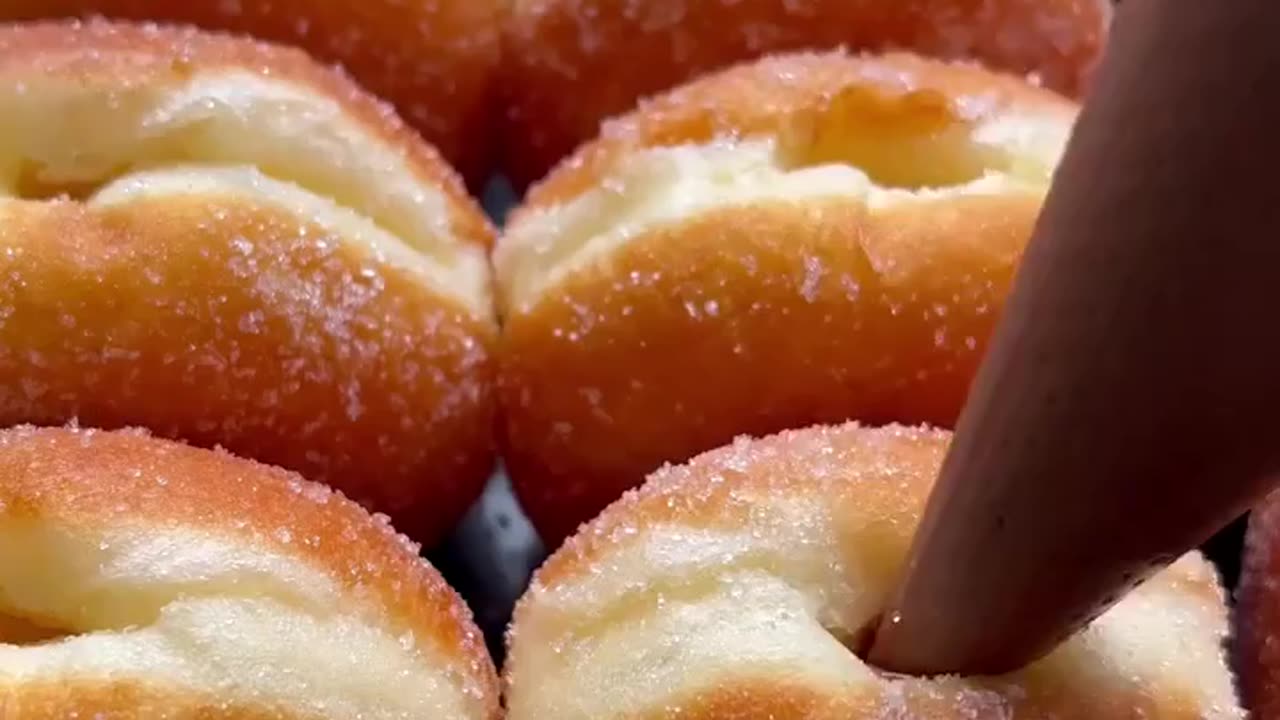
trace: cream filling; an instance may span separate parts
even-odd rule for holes
[[[857,517],[842,534],[797,503],[770,504],[770,510],[752,514],[767,525],[723,531],[660,524],[626,540],[599,562],[607,571],[589,573],[554,588],[534,587],[518,614],[510,661],[509,714],[513,719],[555,717],[565,720],[600,720],[640,716],[660,702],[671,707],[746,683],[791,681],[832,697],[856,698],[875,686],[887,707],[919,678],[895,679],[877,674],[849,649],[850,631],[869,623],[891,589],[894,573],[880,574],[858,562],[882,540],[870,524],[860,529]],[[1226,630],[1223,609],[1210,606],[1194,592],[1180,592],[1177,579],[1196,572],[1203,561],[1192,553],[1150,586],[1138,589],[1055,652],[1022,671],[998,678],[949,678],[945,689],[959,713],[988,714],[1027,694],[1050,696],[1063,688],[1085,689],[1100,696],[1168,698],[1171,704],[1191,700],[1206,718],[1237,718],[1229,673],[1223,664],[1220,644]],[[896,555],[894,565],[901,563],[905,549],[879,549]]]
[[[657,228],[679,224],[700,213],[761,202],[808,202],[818,200],[839,200],[863,203],[870,211],[903,205],[932,203],[952,197],[1027,192],[1043,195],[1070,130],[1069,122],[1032,120],[1014,117],[972,127],[960,124],[929,137],[901,139],[882,145],[865,138],[822,138],[823,147],[801,147],[767,136],[694,145],[649,148],[622,158],[599,185],[564,203],[528,212],[506,231],[493,259],[509,310],[528,310],[547,290],[569,274],[598,261],[631,240]],[[922,183],[904,183],[914,172],[926,180]]]
[[[366,216],[311,193],[293,184],[268,177],[253,167],[185,166],[133,173],[117,179],[99,189],[84,201],[91,208],[126,206],[135,201],[169,197],[225,198],[229,201],[245,201],[276,209],[295,217],[303,218],[327,235],[365,246],[376,263],[394,266],[417,275],[430,287],[437,289],[450,288],[449,296],[460,300],[472,298],[466,305],[476,317],[489,316],[489,269],[481,251],[472,247],[464,248],[450,265],[430,261]],[[327,237],[315,237],[322,242]]]
[[[64,194],[103,202],[103,186],[116,185],[107,202],[122,202],[121,186],[135,189],[162,176],[157,171],[170,170],[181,176],[181,182],[159,182],[159,188],[200,193],[200,171],[221,172],[221,178],[204,184],[224,185],[228,168],[251,168],[277,183],[234,183],[247,198],[297,209],[302,220],[350,227],[357,215],[364,230],[360,236],[384,253],[423,269],[436,290],[459,301],[480,318],[492,314],[485,251],[456,236],[451,229],[449,202],[443,193],[421,183],[399,150],[369,133],[335,99],[249,72],[220,72],[215,75],[195,75],[184,84],[106,86],[53,81],[0,87],[0,195],[37,200]],[[406,252],[388,249],[399,244]]]
[[[330,717],[400,718],[407,717],[467,718],[476,716],[480,690],[450,668],[444,650],[377,615],[376,602],[347,593],[324,574],[292,558],[266,552],[246,552],[245,544],[177,529],[120,529],[90,536],[72,534],[38,524],[10,519],[0,524],[0,616],[9,618],[0,631],[26,623],[44,631],[6,644],[0,634],[0,691],[4,685],[135,682],[158,691],[209,696],[216,701],[260,707],[284,707]]]

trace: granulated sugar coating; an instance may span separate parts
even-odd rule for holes
[[[897,426],[871,429],[851,424],[787,432],[758,440],[742,438],[680,466],[662,468],[587,525],[546,562],[516,609],[506,668],[509,720],[715,719],[898,720],[1038,719],[1073,720],[1238,720],[1242,718],[1224,656],[1228,612],[1215,573],[1199,553],[1192,552],[1142,586],[1053,653],[1020,671],[999,677],[891,677],[868,666],[852,650],[892,593],[950,438],[945,431]]]
[[[594,136],[602,120],[630,110],[638,99],[667,89],[710,70],[771,52],[844,47],[852,51],[902,49],[945,58],[977,58],[993,68],[1032,76],[1049,87],[1074,96],[1083,89],[1102,48],[1111,12],[1111,0],[662,0],[514,0],[505,25],[505,90],[507,97],[507,167],[519,183],[534,181],[578,144]]]
[[[1275,492],[1255,508],[1249,520],[1239,587],[1237,591],[1236,628],[1233,651],[1235,667],[1240,677],[1241,690],[1245,705],[1258,720],[1273,720],[1280,717],[1280,492]]]
[[[505,319],[500,386],[506,417],[506,463],[524,508],[552,546],[663,462],[685,459],[740,435],[851,419],[951,424],[958,413],[1073,121],[1075,103],[1013,77],[901,54],[869,58],[830,53],[781,56],[739,66],[648,101],[638,111],[610,122],[600,139],[584,147],[535,188],[513,214],[493,256]]]
[[[292,51],[190,32],[93,23],[8,28],[0,33],[0,134],[7,138],[0,238],[0,424],[80,422],[87,426],[143,425],[158,433],[294,469],[396,519],[399,527],[425,542],[434,542],[477,496],[491,467],[494,406],[490,352],[496,335],[486,254],[493,232],[456,177],[431,149],[350,83]]]
[[[12,717],[275,718],[496,720],[499,715],[497,677],[466,606],[435,571],[417,556],[417,546],[345,498],[287,472],[231,456],[153,438],[144,432],[20,427],[0,432],[0,617],[0,706]]]
[[[359,82],[375,94],[396,104],[397,110],[473,182],[483,182],[493,160],[494,83],[499,61],[499,16],[503,3],[496,0],[361,0],[357,2],[311,0],[0,0],[0,21],[99,15],[120,19],[188,23],[207,29],[232,31],[303,48],[325,64],[341,64]]]

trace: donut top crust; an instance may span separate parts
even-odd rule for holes
[[[837,51],[776,56],[733,67],[642,103],[635,111],[604,124],[600,137],[571,156],[530,192],[524,204],[513,213],[493,256],[501,303],[507,312],[527,312],[565,277],[658,228],[674,227],[710,210],[754,204],[836,201],[874,213],[912,202],[918,214],[946,216],[957,195],[1002,197],[1023,208],[1038,207],[1075,119],[1076,103],[1013,76],[998,74],[972,64],[925,59],[906,53],[854,56]]]
[[[972,63],[938,61],[900,52],[854,55],[841,51],[782,54],[742,63],[642,101],[634,111],[605,122],[598,139],[583,146],[531,189],[523,208],[537,208],[566,202],[603,181],[617,163],[641,149],[763,136],[778,137],[815,115],[824,115],[851,92],[862,93],[869,103],[879,100],[893,123],[910,123],[933,118],[979,125],[1008,117],[1022,116],[1070,126],[1078,106],[1061,95],[1033,85],[1016,76],[994,72]]]
[[[22,0],[6,0],[0,6],[0,19],[27,22],[56,17],[101,16],[127,21],[159,21],[246,34],[306,50],[323,63],[342,63],[363,87],[395,104],[400,114],[426,134],[428,140],[469,176],[487,172],[491,159],[486,136],[492,105],[493,82],[500,62],[499,23],[505,0],[440,1],[368,0],[359,3],[306,0]]]
[[[82,199],[87,207],[157,192],[164,195],[207,194],[208,178],[220,171],[242,169],[259,178],[279,182],[317,200],[303,215],[350,227],[342,239],[371,245],[380,257],[415,270],[432,290],[464,305],[476,320],[492,322],[492,294],[487,255],[494,233],[486,218],[438,153],[407,128],[390,108],[365,93],[340,72],[319,65],[299,51],[242,38],[185,28],[96,21],[0,25],[0,190],[21,200]],[[250,205],[295,205],[261,182],[234,199]]]
[[[875,675],[847,649],[883,605],[902,564],[951,435],[942,430],[893,426],[873,430],[853,424],[786,432],[759,440],[742,439],[676,467],[664,467],[589,523],[543,565],[515,612],[507,671],[509,717],[520,720],[557,707],[561,717],[690,718],[768,716],[768,711],[816,718],[909,716],[926,718],[1005,717],[1119,718],[1149,711],[1165,718],[1240,718],[1221,648],[1228,629],[1223,595],[1212,567],[1195,552],[1182,557],[1053,654],[1020,672],[997,678],[888,678]],[[654,696],[616,688],[609,713],[591,715],[604,702],[608,678],[622,672],[623,656],[634,658],[634,687],[673,687]],[[1084,686],[1097,691],[1096,697],[1081,697]]]
[[[389,631],[412,634],[411,644],[459,669],[460,683],[476,705],[486,707],[483,717],[497,717],[497,685],[485,645],[464,603],[433,568],[418,556],[418,546],[394,531],[382,516],[372,516],[339,494],[289,472],[233,456],[151,437],[143,430],[103,432],[89,429],[19,427],[0,432],[0,534],[16,527],[38,526],[57,536],[111,537],[116,532],[162,535],[177,530],[193,538],[214,537],[246,555],[219,559],[229,568],[240,567],[251,556],[280,568],[272,558],[286,558],[321,574],[344,593],[343,612],[364,613]],[[156,557],[157,574],[172,559]],[[5,591],[0,587],[0,617],[4,616]],[[58,618],[56,622],[75,624],[75,618]]]
[[[126,89],[141,86],[178,90],[195,76],[245,73],[292,86],[303,92],[338,103],[342,114],[370,139],[403,157],[412,176],[427,189],[444,194],[449,199],[449,218],[457,238],[486,248],[492,243],[493,231],[485,216],[466,191],[460,179],[435,149],[403,123],[392,107],[375,99],[339,70],[321,65],[297,49],[242,37],[185,27],[98,20],[72,20],[0,25],[0,85],[38,94],[45,79],[59,79],[89,86]]]
[[[506,61],[511,100],[506,111],[512,125],[522,133],[521,155],[512,158],[519,179],[533,181],[576,145],[594,135],[601,120],[630,110],[638,99],[738,61],[778,52],[845,47],[855,51],[909,50],[936,57],[979,59],[991,67],[1038,78],[1049,87],[1075,97],[1084,89],[1103,46],[1112,12],[1112,0],[673,0],[661,3],[630,2],[626,0],[515,0],[505,21]]]
[[[945,429],[896,425],[873,429],[852,423],[783,432],[760,440],[741,436],[731,444],[701,454],[681,465],[668,464],[653,473],[642,486],[625,494],[546,560],[536,574],[535,586],[569,583],[593,573],[605,555],[654,526],[673,523],[690,528],[724,530],[750,527],[761,498],[820,494],[833,508],[854,507],[878,521],[915,528],[953,434]],[[1173,568],[1188,589],[1207,603],[1219,602],[1223,596],[1216,577],[1204,564],[1182,563]]]

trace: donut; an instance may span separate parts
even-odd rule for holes
[[[547,561],[516,608],[506,669],[508,719],[702,718],[842,720],[881,718],[1056,718],[1060,720],[1113,720],[1145,717],[1193,720],[1242,718],[1222,647],[1228,628],[1224,596],[1213,567],[1195,551],[1181,558],[1044,658],[1008,675],[915,677],[881,673],[858,656],[907,558],[908,549],[950,438],[948,431],[894,425],[876,428],[849,424],[790,431],[758,440],[742,438],[682,465],[664,467],[582,529]]]
[[[0,27],[0,379],[0,424],[59,425],[74,419],[97,428],[140,426],[202,446],[216,445],[335,486],[357,501],[395,517],[400,529],[429,544],[449,527],[478,494],[492,468],[496,323],[487,255],[494,232],[453,171],[387,108],[298,51],[193,30],[97,22],[60,22]]]
[[[188,24],[211,30],[247,34],[265,40],[300,47],[324,63],[341,64],[363,87],[395,104],[400,114],[476,185],[484,181],[497,158],[491,138],[497,121],[496,85],[500,59],[500,21],[504,0],[363,0],[359,3],[319,0],[0,0],[0,21],[28,21],[49,19],[105,17],[120,20]]]
[[[601,134],[532,189],[500,238],[493,257],[502,317],[499,390],[505,417],[506,461],[521,502],[549,543],[555,544],[658,466],[721,445],[736,436],[852,419],[950,425],[956,418],[1075,117],[1076,103],[1010,75],[904,54],[854,56],[833,52],[769,57],[682,86],[607,124]]]
[[[107,432],[72,427],[38,428],[26,426],[0,431],[0,708],[5,718],[369,718],[430,717],[445,720],[498,720],[498,678],[467,608],[435,570],[417,556],[417,546],[349,500],[294,474],[216,451],[195,448],[135,430]]]
[[[1234,665],[1239,675],[1243,702],[1257,720],[1272,720],[1280,717],[1280,648],[1274,640],[1280,625],[1280,555],[1280,490],[1268,495],[1250,514],[1245,535],[1239,583],[1236,592],[1235,624],[1236,630],[1232,645]]]
[[[582,142],[595,136],[602,120],[631,110],[638,99],[672,88],[701,74],[770,53],[846,47],[856,51],[904,50],[946,59],[976,58],[995,69],[1032,76],[1046,86],[1073,97],[1082,93],[1103,46],[1111,16],[1111,0],[737,0],[733,2],[635,2],[631,0],[515,0],[504,18],[503,89],[507,146],[503,166],[520,183],[533,182]]]

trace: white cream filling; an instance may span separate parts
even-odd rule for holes
[[[753,522],[768,516],[768,525],[739,530],[716,530],[657,524],[618,546],[597,562],[600,569],[551,588],[535,587],[524,601],[508,665],[512,683],[507,705],[512,718],[558,717],[564,720],[601,720],[639,716],[658,703],[694,702],[716,691],[754,682],[794,682],[833,697],[856,697],[874,688],[887,704],[904,689],[900,681],[876,673],[846,646],[852,631],[865,626],[884,603],[896,573],[881,574],[854,561],[868,552],[896,554],[895,566],[905,559],[906,547],[877,546],[884,540],[876,526],[853,517],[840,532],[814,504],[772,500]],[[1239,718],[1230,701],[1234,694],[1219,645],[1226,632],[1224,609],[1178,587],[1179,578],[1200,574],[1204,560],[1192,552],[1150,585],[1134,592],[1053,653],[1024,670],[996,679],[949,678],[946,688],[958,712],[984,713],[1030,692],[1052,698],[1057,688],[1084,688],[1103,696],[1169,698],[1172,703],[1189,700],[1209,718]]]
[[[253,168],[268,178],[293,186],[292,205],[306,206],[303,220],[323,223],[337,215],[336,225],[349,225],[352,214],[362,216],[365,226],[378,228],[376,241],[384,253],[410,257],[386,248],[397,243],[412,251],[437,290],[460,301],[479,318],[492,315],[485,251],[452,234],[448,198],[418,180],[399,149],[382,141],[330,97],[245,71],[220,71],[216,74],[192,76],[185,84],[124,84],[114,88],[57,81],[0,86],[0,195],[33,199],[66,191],[90,195],[103,186],[141,172],[181,168],[191,192],[199,192],[195,175],[202,169]],[[262,185],[243,186],[250,201]],[[279,193],[263,197],[267,203],[280,200]],[[314,197],[298,203],[303,193]],[[183,189],[170,182],[165,189]]]
[[[802,202],[837,199],[863,203],[871,210],[961,196],[1026,191],[1043,193],[1071,128],[1066,123],[1003,119],[963,131],[949,130],[956,138],[932,139],[938,147],[957,156],[940,162],[969,163],[980,157],[991,163],[984,171],[955,183],[939,186],[902,187],[878,182],[873,174],[855,164],[837,161],[797,162],[774,136],[645,149],[620,160],[599,185],[564,203],[529,212],[508,229],[494,255],[495,270],[511,310],[526,310],[548,289],[569,274],[594,263],[631,239],[663,226],[682,222],[699,213],[760,202]],[[881,161],[893,155],[873,146]],[[917,153],[932,146],[922,143],[909,149]]]
[[[466,718],[476,716],[479,690],[450,668],[441,649],[378,616],[375,602],[340,589],[328,576],[292,558],[271,552],[247,550],[244,543],[177,529],[120,529],[91,536],[68,533],[39,524],[11,519],[0,523],[0,615],[26,620],[57,632],[43,642],[0,644],[0,695],[4,685],[135,682],[159,692],[178,692],[247,706],[295,708],[329,717],[400,718],[409,717]]]

